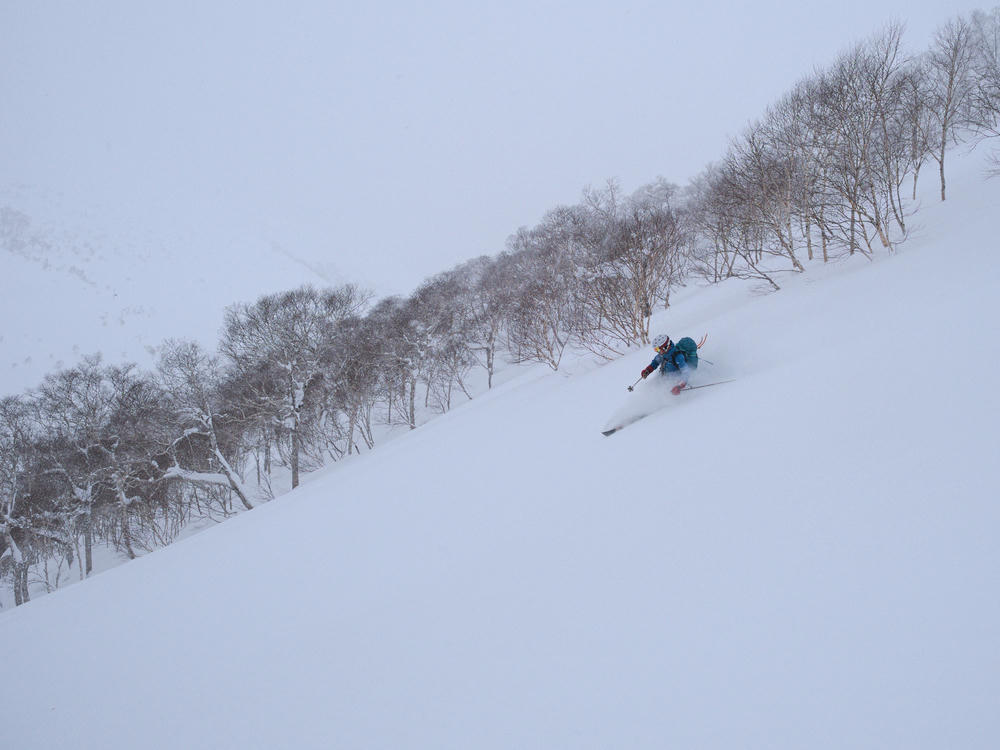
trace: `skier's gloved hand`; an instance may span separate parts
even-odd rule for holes
[[[644,379],[656,369],[652,366],[648,366],[641,371],[641,377]]]
[[[686,387],[686,382],[681,382],[673,387],[670,392],[674,395],[679,395],[682,390]]]

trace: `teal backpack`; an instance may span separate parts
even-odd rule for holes
[[[690,337],[684,337],[675,343],[673,351],[671,353],[671,360],[676,368],[676,363],[675,359],[676,353],[683,353],[689,367],[696,370],[698,366],[698,347],[696,342]]]

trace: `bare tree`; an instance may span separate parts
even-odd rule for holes
[[[400,421],[412,429],[417,428],[417,391],[419,383],[428,381],[433,364],[433,344],[431,327],[419,317],[417,304],[413,300],[400,297],[390,297],[379,301],[368,314],[370,329],[378,342],[379,356],[377,367],[385,385],[384,392],[387,404],[388,422]]]
[[[151,378],[131,366],[105,367],[97,356],[85,358],[79,366],[47,376],[31,401],[40,437],[38,444],[47,477],[60,489],[53,499],[57,506],[56,514],[73,520],[75,529],[84,536],[86,571],[92,568],[91,552],[94,536],[99,534],[132,558],[153,543],[162,542],[177,530],[169,488],[163,488],[156,458],[169,441],[165,429],[172,421],[166,399]]]
[[[208,354],[197,343],[169,340],[162,347],[158,370],[161,383],[180,421],[177,427],[180,435],[171,442],[169,453],[173,462],[163,477],[181,479],[186,481],[226,487],[236,494],[247,510],[254,508],[242,479],[223,452],[217,424],[228,417],[220,408],[219,386],[222,380],[222,367],[217,357]],[[198,438],[208,444],[203,450],[189,450],[189,454],[204,454],[209,467],[217,471],[181,466],[178,447],[182,443],[189,446]]]
[[[786,258],[791,264],[791,269],[800,272],[804,270],[796,251],[797,237],[795,231],[795,199],[799,165],[791,154],[782,150],[772,138],[772,134],[763,123],[749,127],[742,138],[734,142],[725,162],[724,177],[730,181],[728,192],[733,197],[739,196],[741,204],[739,214],[743,220],[756,226],[769,254]]]
[[[577,256],[581,249],[578,239],[579,215],[570,208],[560,207],[549,212],[538,226],[531,230],[524,228],[508,239],[509,254],[501,259],[513,284],[515,301],[509,314],[507,326],[511,355],[516,362],[535,361],[545,363],[554,370],[558,369],[574,328],[579,280],[577,276]]]
[[[846,243],[850,253],[860,250],[869,255],[875,251],[871,243],[877,239],[885,249],[893,250],[895,241],[905,237],[907,212],[902,202],[901,188],[910,160],[909,130],[906,125],[906,88],[902,78],[903,63],[900,52],[902,28],[895,24],[840,57],[832,69],[819,77],[816,89],[820,121],[830,130],[825,139],[832,147],[830,158],[832,167],[828,175],[828,185],[842,202],[837,212],[825,216],[826,229]]]
[[[63,511],[75,518],[84,541],[84,575],[91,573],[94,538],[98,529],[96,510],[100,507],[101,497],[99,490],[104,464],[102,460],[103,449],[98,447],[110,419],[111,401],[100,372],[100,357],[84,358],[80,367],[48,375],[32,402],[36,422],[45,438],[40,444],[48,476],[61,479],[61,492],[56,501]]]
[[[694,272],[711,283],[717,283],[737,276],[736,264],[738,257],[731,243],[733,219],[719,199],[721,180],[719,176],[720,168],[716,165],[709,165],[701,174],[696,176],[686,189],[684,210],[682,216],[690,240],[689,255]]]
[[[936,138],[931,140],[935,145],[932,155],[939,165],[942,202],[946,197],[945,159],[948,148],[957,140],[958,126],[968,123],[975,90],[974,81],[975,48],[972,24],[962,16],[949,21],[935,33],[932,46],[927,56],[931,101],[930,112],[936,127]]]
[[[478,362],[487,371],[487,387],[492,388],[497,353],[502,344],[505,326],[514,304],[514,298],[511,281],[506,275],[513,265],[484,256],[460,265],[456,270],[460,278],[461,294],[468,316],[470,344]]]
[[[467,398],[472,399],[465,383],[468,373],[476,363],[472,340],[476,330],[475,323],[467,298],[468,292],[463,275],[453,270],[439,274],[420,285],[409,301],[414,319],[425,329],[429,350],[430,361],[424,372],[424,383],[426,387],[425,406],[432,406],[442,413],[450,409],[453,392],[456,386]]]
[[[386,381],[382,372],[383,353],[375,321],[372,317],[346,319],[338,328],[337,341],[337,351],[343,362],[334,390],[334,395],[347,420],[344,453],[349,454],[354,450],[359,452],[355,439],[356,432],[370,450],[375,444],[373,429],[373,413],[377,403],[384,397]]]
[[[28,547],[34,524],[31,516],[30,495],[25,485],[26,478],[30,476],[29,462],[32,448],[27,407],[21,399],[11,397],[0,400],[0,572],[9,571],[16,606],[29,600],[28,575],[31,559]]]
[[[987,13],[976,10],[972,15],[972,21],[975,43],[974,84],[971,97],[970,118],[970,125],[980,139],[1000,137],[1000,6]],[[995,175],[1000,174],[1000,151],[995,150],[991,156],[991,173]]]
[[[901,76],[901,115],[904,126],[903,135],[908,138],[907,168],[912,174],[912,200],[916,201],[919,174],[924,164],[933,151],[932,141],[935,130],[929,91],[930,85],[930,74],[927,59],[923,56],[911,61],[904,69]]]
[[[622,354],[630,345],[648,343],[650,317],[657,306],[668,307],[672,288],[681,282],[683,276],[682,231],[672,204],[677,188],[661,179],[639,189],[627,199],[621,199],[614,181],[601,190],[588,189],[584,194],[577,241],[584,251],[577,254],[579,284],[576,288],[576,311],[574,329],[581,347],[606,358]]]
[[[335,329],[341,321],[356,314],[366,302],[367,296],[354,286],[346,285],[336,289],[318,291],[307,285],[293,291],[262,297],[252,305],[234,305],[227,312],[221,350],[252,386],[255,410],[268,416],[273,425],[288,435],[289,457],[293,488],[299,485],[303,435],[302,424],[303,410],[311,389],[319,386],[330,365]]]

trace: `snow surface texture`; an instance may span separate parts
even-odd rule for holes
[[[0,617],[0,642],[7,644],[0,693],[4,748],[150,748],[996,748],[1000,742],[1000,472],[997,468],[1000,346],[996,332],[1000,271],[994,225],[1000,181],[982,182],[976,158],[953,167],[948,204],[928,203],[916,219],[923,227],[896,257],[842,264],[790,280],[781,293],[759,296],[736,284],[689,293],[654,326],[676,336],[710,332],[702,378],[738,377],[734,383],[670,397],[663,409],[608,439],[599,430],[632,395],[624,391],[651,356],[645,350],[601,367],[579,360],[555,375],[539,368],[385,446],[326,470],[301,489],[224,524]]]

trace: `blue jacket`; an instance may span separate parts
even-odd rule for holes
[[[677,349],[676,344],[665,352],[657,354],[648,367],[654,369],[659,367],[662,372],[679,372],[687,379],[691,369],[683,352]]]

